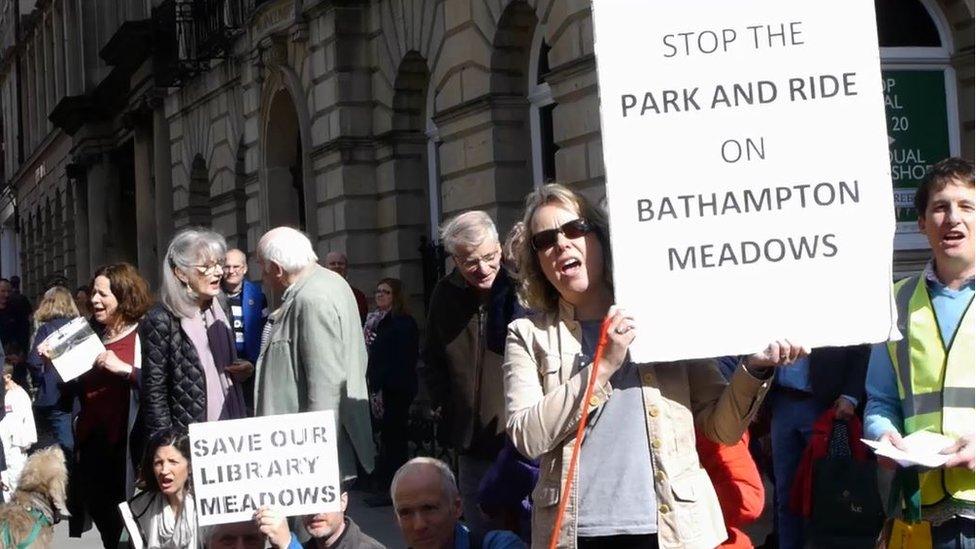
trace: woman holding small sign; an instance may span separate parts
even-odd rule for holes
[[[200,228],[189,228],[181,231],[170,242],[164,261],[159,304],[148,313],[141,332],[144,340],[142,398],[146,433],[151,434],[163,429],[176,428],[186,431],[190,423],[247,417],[241,384],[253,371],[253,365],[236,357],[234,333],[223,309],[215,298],[220,294],[226,245],[224,238],[214,231]]]
[[[70,534],[76,537],[82,534],[86,511],[98,529],[105,547],[116,547],[123,526],[116,505],[131,493],[134,482],[133,460],[138,460],[138,453],[130,454],[128,444],[134,427],[138,404],[136,396],[140,378],[140,341],[137,328],[140,320],[152,304],[152,297],[147,283],[131,264],[117,263],[98,268],[92,281],[90,289],[93,328],[100,337],[106,350],[96,357],[93,367],[70,384],[78,396],[81,407],[75,425],[74,440],[78,466],[72,473],[69,500],[71,513]],[[50,350],[41,344],[37,352],[49,363]]]
[[[634,364],[628,358],[628,347],[637,335],[635,321],[614,305],[607,217],[580,195],[560,185],[549,184],[528,195],[526,202],[526,235],[516,246],[520,276],[520,297],[536,314],[509,325],[503,369],[506,395],[507,431],[518,450],[530,458],[540,458],[540,477],[533,493],[533,547],[545,547],[554,528],[584,399],[603,320],[609,316],[606,342],[598,368],[576,474],[571,478],[573,505],[569,506],[558,537],[558,547],[658,547],[712,548],[726,539],[726,530],[714,489],[695,452],[695,426],[714,441],[732,445],[738,442],[770,384],[770,366],[789,363],[808,351],[785,340],[743,360],[728,385],[713,360],[696,360],[673,363]]]
[[[139,532],[130,532],[130,536],[141,535],[148,549],[177,549],[197,547],[197,520],[190,478],[190,453],[188,437],[174,430],[163,430],[153,435],[147,445],[140,470],[140,487],[142,491],[129,501],[129,507],[138,526]]]

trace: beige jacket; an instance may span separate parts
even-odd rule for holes
[[[658,506],[658,541],[661,548],[713,548],[726,539],[726,529],[714,489],[705,471],[701,468],[695,448],[695,427],[712,440],[730,445],[739,441],[772,381],[756,379],[741,365],[728,385],[713,360],[693,360],[673,363],[653,363],[638,365],[643,385],[644,406]],[[573,371],[581,351],[581,326],[574,319],[573,306],[561,301],[559,313],[548,313],[513,322],[509,328],[503,367],[508,433],[517,448],[529,458],[540,458],[540,478],[533,492],[532,547],[546,547],[556,516],[561,490],[564,485],[591,365]],[[559,547],[576,548],[577,477],[563,523]],[[613,389],[608,385],[596,387],[589,403],[591,410],[606,401]]]

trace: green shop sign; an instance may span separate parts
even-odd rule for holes
[[[883,77],[892,179],[898,232],[915,232],[917,219],[913,204],[915,191],[930,165],[950,155],[945,80],[945,73],[941,70],[882,70]]]

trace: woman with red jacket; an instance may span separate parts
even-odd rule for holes
[[[740,529],[758,519],[763,511],[765,499],[764,487],[758,470],[749,450],[749,435],[747,431],[738,443],[732,446],[724,446],[713,442],[699,433],[696,439],[696,445],[702,467],[706,470],[714,486],[728,532],[729,538],[719,547],[736,548],[752,548],[753,544],[749,537]]]

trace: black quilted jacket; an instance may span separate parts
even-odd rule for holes
[[[140,409],[147,437],[159,430],[172,427],[186,431],[190,423],[205,421],[207,408],[205,375],[196,350],[181,329],[178,317],[169,312],[164,306],[157,304],[144,318],[139,329],[142,348],[142,376]]]

